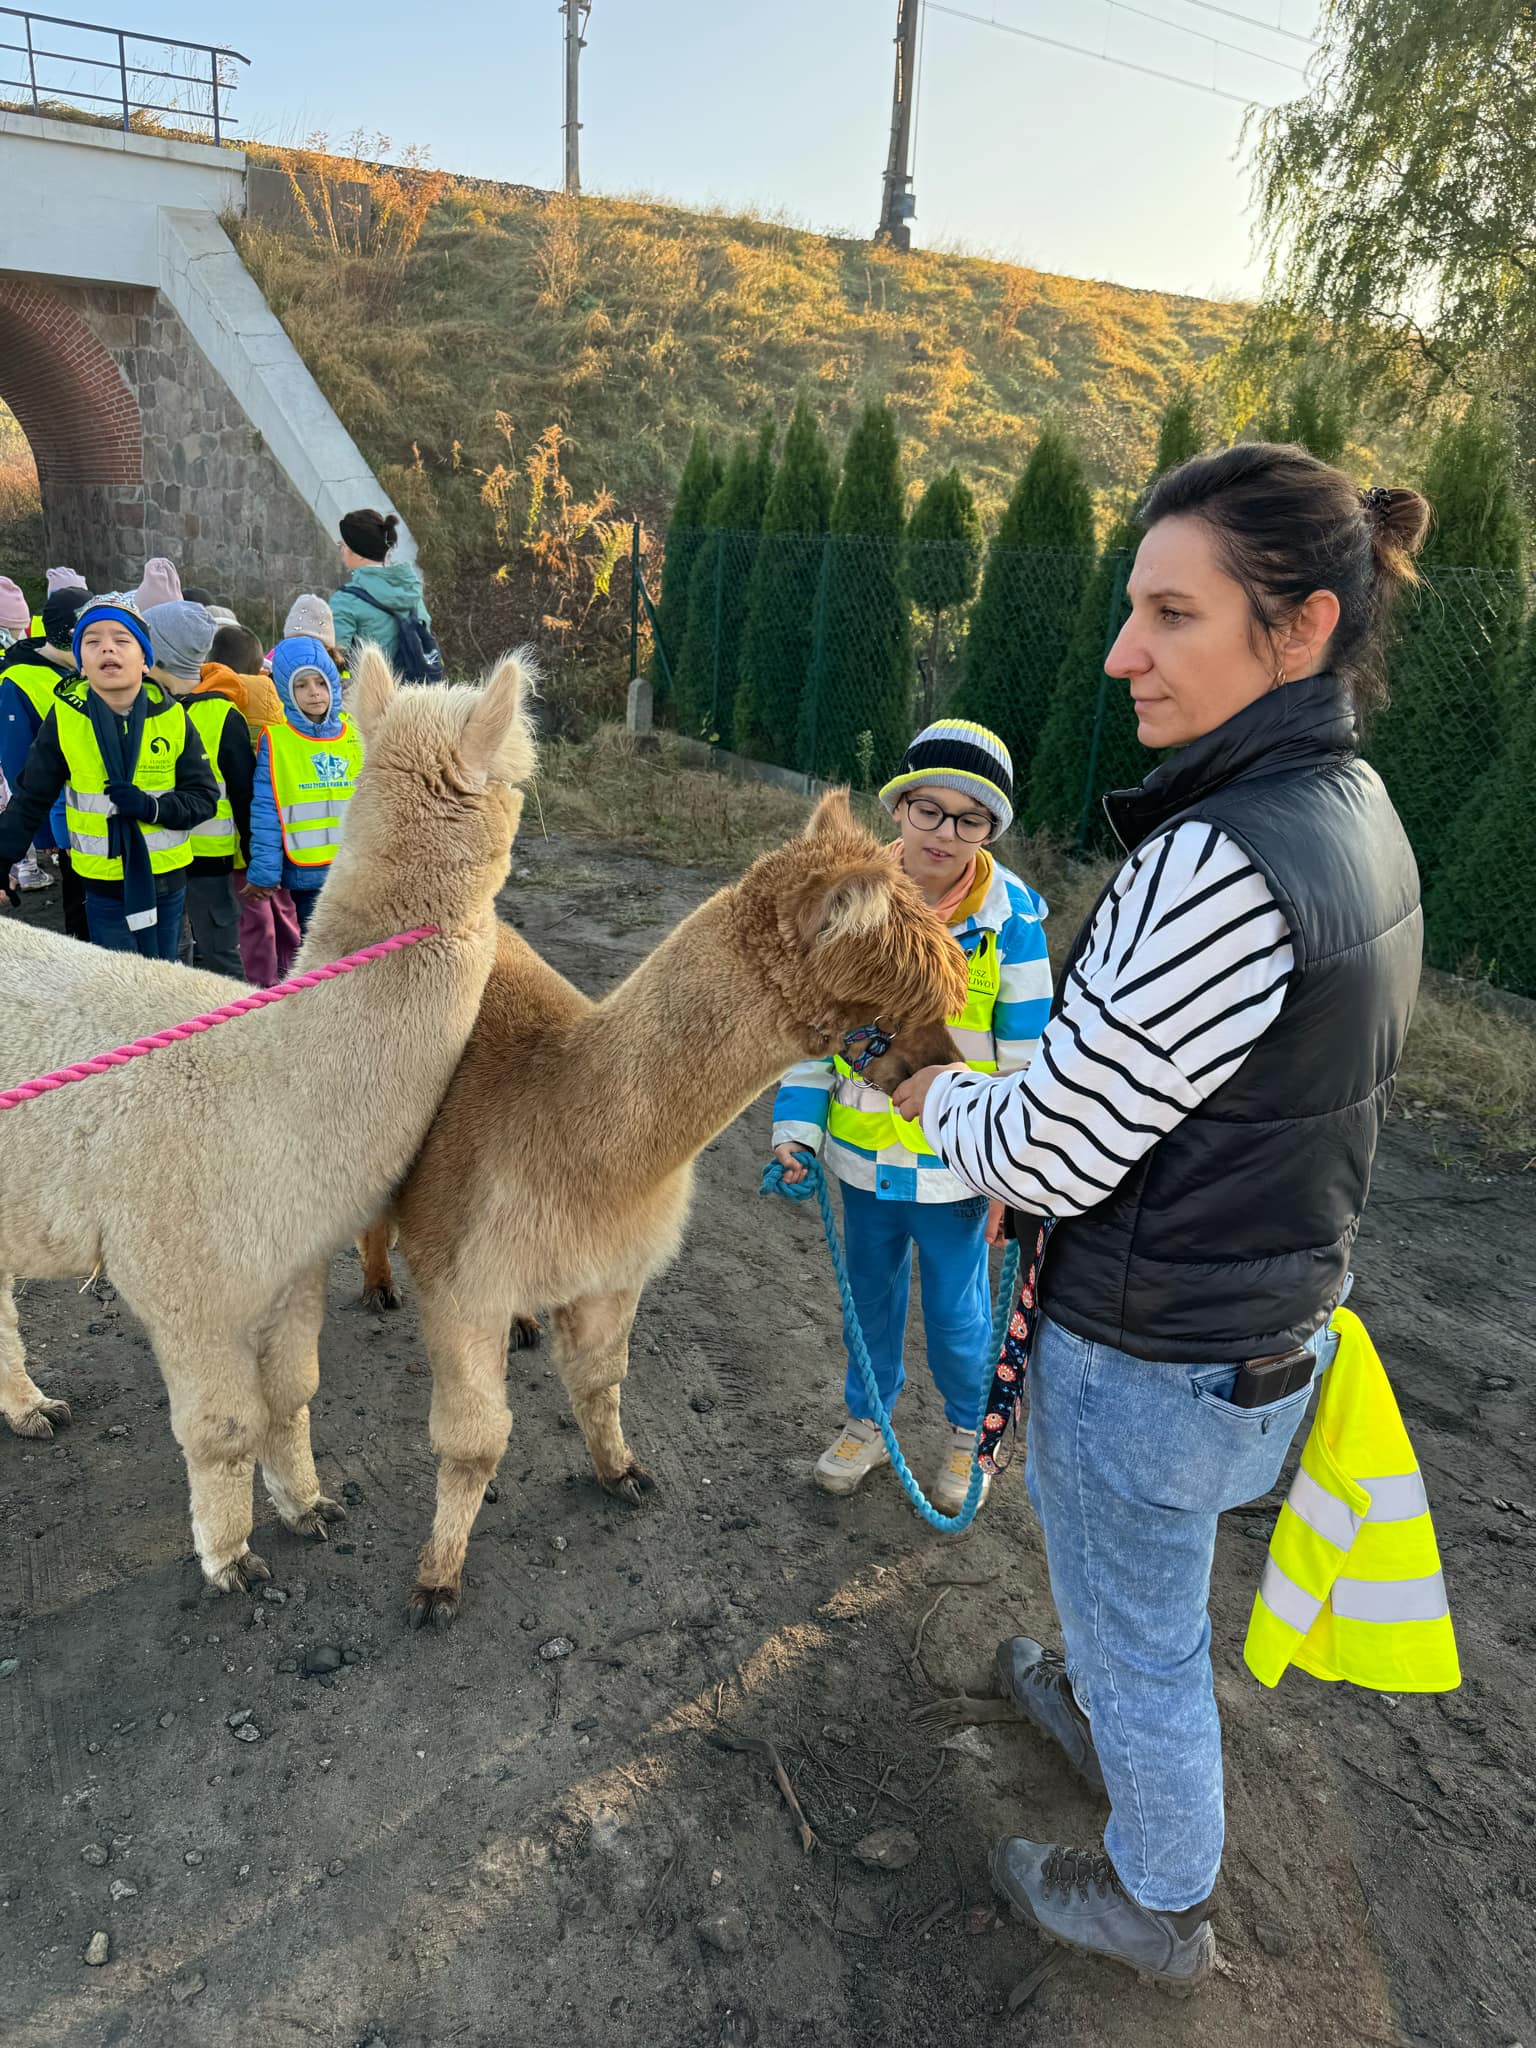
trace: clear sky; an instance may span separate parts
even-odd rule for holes
[[[1241,106],[945,14],[927,7],[918,109],[915,237],[1067,273],[1171,290],[1228,295],[1254,290],[1261,270],[1251,251]],[[582,70],[584,186],[781,213],[815,228],[867,233],[875,227],[888,132],[895,0],[594,0]],[[253,60],[237,101],[246,134],[291,141],[318,129],[337,139],[358,127],[424,148],[444,168],[546,186],[559,183],[563,24],[554,0],[389,0],[347,8],[274,0],[258,7],[219,0],[115,0],[99,19],[237,47]],[[1299,67],[1309,51],[1275,31],[1312,32],[1320,0],[1122,0],[953,0],[958,8],[1260,99],[1277,101],[1302,89],[1299,72],[1211,45],[1211,36]]]

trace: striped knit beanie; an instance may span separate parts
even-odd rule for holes
[[[962,719],[945,719],[929,725],[909,745],[901,771],[879,791],[880,803],[893,816],[899,797],[923,785],[949,788],[972,798],[997,820],[993,840],[1006,833],[1013,819],[1013,769],[1009,750],[996,734],[984,726]]]

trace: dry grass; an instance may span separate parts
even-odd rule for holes
[[[786,790],[685,765],[677,739],[663,733],[643,747],[621,729],[605,725],[588,741],[555,740],[541,746],[535,803],[525,815],[524,831],[537,830],[540,816],[550,829],[654,854],[681,865],[737,870],[802,829],[810,808],[805,800]]]
[[[803,828],[809,801],[777,786],[736,780],[714,770],[687,765],[677,739],[665,734],[642,746],[621,729],[606,726],[586,742],[553,741],[542,748],[537,793],[525,830],[537,830],[540,813],[551,829],[652,854],[683,865],[735,870]],[[1428,970],[1404,1057],[1396,1101],[1410,1117],[1429,1119],[1436,1113],[1475,1129],[1486,1154],[1519,1161],[1536,1153],[1536,1008]],[[1048,899],[1052,964],[1057,970],[1078,926],[1113,871],[1113,862],[1073,860],[1057,842],[1011,834],[999,847],[1000,857]],[[876,831],[888,823],[872,797],[858,797],[855,806]]]
[[[1526,1161],[1536,1154],[1536,1006],[1427,969],[1400,1074],[1397,1103],[1411,1118],[1438,1113],[1474,1126],[1485,1147],[1495,1153]]]

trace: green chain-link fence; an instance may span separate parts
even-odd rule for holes
[[[895,769],[913,731],[936,714],[971,717],[999,731],[1014,756],[1019,822],[1090,851],[1112,851],[1100,804],[1104,791],[1138,782],[1152,764],[1138,741],[1125,683],[1107,679],[1102,664],[1125,616],[1130,551],[1091,555],[992,547],[973,602],[935,615],[912,606],[909,589],[944,587],[931,556],[945,545],[824,535],[761,535],[704,531],[692,551],[686,606],[663,605],[659,617],[682,621],[650,664],[660,713],[681,731],[810,775],[874,788]],[[1423,870],[1429,957],[1440,967],[1482,974],[1505,988],[1536,996],[1536,834],[1530,813],[1536,773],[1536,608],[1525,579],[1440,567],[1401,608],[1389,660],[1393,702],[1374,721],[1366,742],[1410,833]]]

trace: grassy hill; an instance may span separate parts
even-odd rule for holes
[[[799,386],[811,386],[834,433],[868,392],[889,395],[903,424],[905,461],[915,476],[958,461],[988,509],[1004,498],[1047,410],[1063,416],[1080,440],[1095,484],[1107,490],[1141,475],[1151,451],[1155,415],[1171,385],[1233,336],[1242,308],[1058,277],[976,258],[919,251],[905,256],[767,221],[606,198],[568,202],[459,186],[443,193],[409,255],[348,256],[320,237],[243,227],[240,240],[247,261],[331,400],[372,460],[382,466],[412,464],[414,443],[428,470],[493,446],[497,410],[533,433],[557,422],[569,438],[569,472],[583,493],[606,484],[625,508],[663,501],[676,477],[694,423],[742,428],[768,407],[785,415]]]
[[[454,594],[447,630],[474,655],[530,614],[590,645],[594,594],[617,550],[608,522],[663,521],[695,422],[725,433],[745,429],[769,409],[784,423],[799,388],[810,387],[836,444],[867,394],[886,394],[898,414],[909,480],[958,462],[992,524],[1048,412],[1069,425],[1105,506],[1145,474],[1168,391],[1235,336],[1243,308],[1059,277],[972,257],[923,251],[904,255],[770,221],[615,198],[565,199],[442,180],[416,239],[317,221],[281,231],[249,221],[236,228],[244,258],[328,397],[413,524],[434,591]]]

